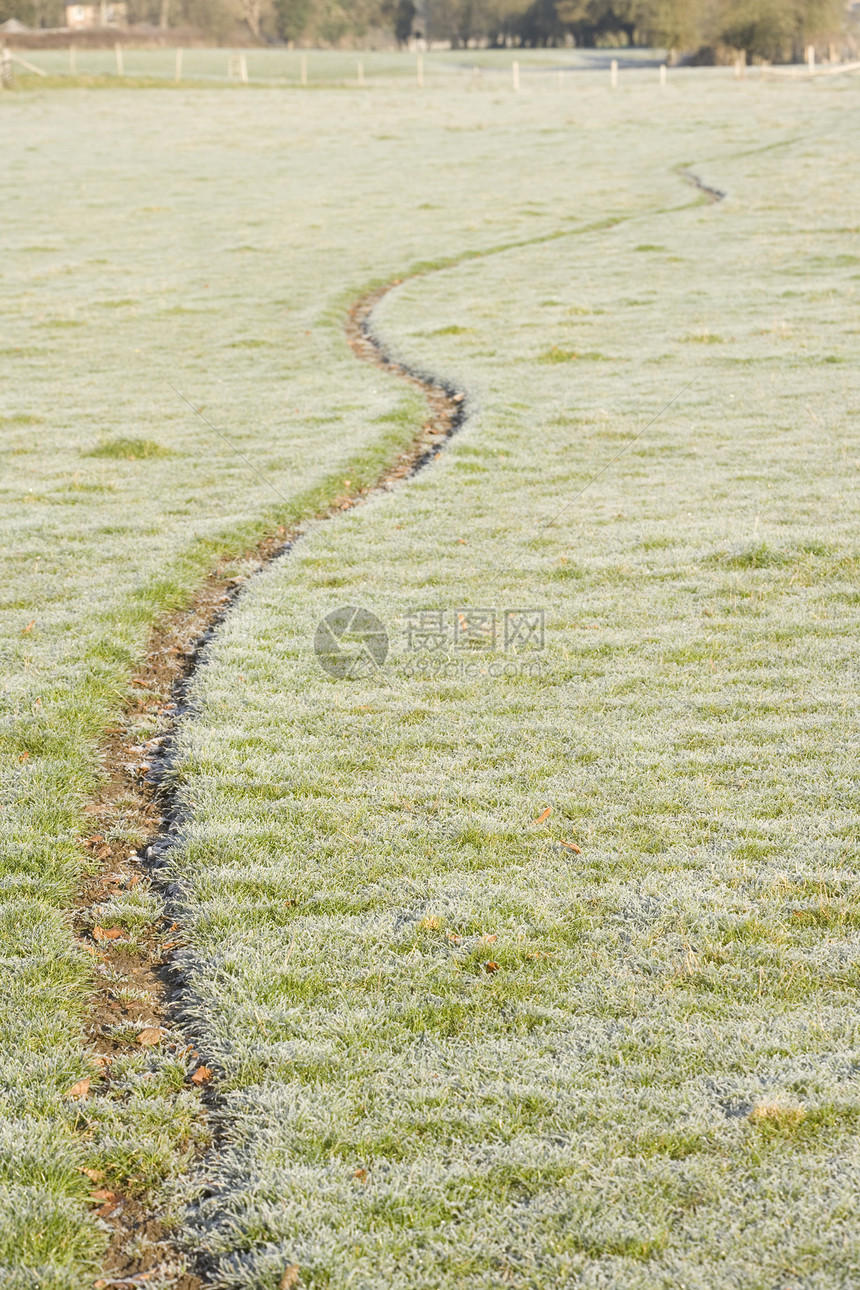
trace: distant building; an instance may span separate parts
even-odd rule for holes
[[[99,3],[66,3],[65,8],[66,27],[76,30],[114,26],[125,26],[127,22],[127,3],[107,3],[103,0]]]

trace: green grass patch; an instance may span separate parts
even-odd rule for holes
[[[176,455],[172,450],[150,439],[136,438],[115,438],[107,440],[83,454],[84,456],[114,460],[125,460],[129,461],[168,457]]]

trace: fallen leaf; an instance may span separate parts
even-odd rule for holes
[[[499,969],[499,964],[494,961],[489,961],[484,964],[485,971],[491,974],[497,972]]]
[[[89,1077],[85,1077],[74,1084],[66,1093],[66,1097],[71,1098],[85,1098],[89,1091],[91,1081]]]
[[[104,1179],[105,1175],[104,1171],[98,1169],[94,1169],[83,1167],[79,1167],[78,1171],[85,1175],[93,1182],[98,1182]]]
[[[36,620],[32,619],[22,630],[22,635],[28,634],[33,628],[35,624]]]
[[[201,1065],[191,1076],[191,1081],[199,1086],[209,1081],[212,1076],[212,1070],[205,1065]]]
[[[805,1108],[799,1105],[788,1105],[775,1101],[764,1100],[755,1104],[747,1116],[748,1120],[755,1124],[767,1124],[779,1129],[791,1131],[797,1128],[806,1115]]]
[[[137,885],[140,880],[140,874],[132,874],[128,880],[127,884],[128,888],[132,888]]]
[[[137,1038],[137,1042],[144,1046],[153,1046],[159,1044],[163,1036],[162,1029],[155,1027],[146,1027],[139,1032]]]
[[[122,934],[122,929],[116,927],[110,928],[106,928],[96,925],[93,930],[93,938],[100,941],[118,939]]]
[[[497,940],[497,934],[485,934],[482,939],[484,943],[489,944],[494,944]]]
[[[93,1201],[103,1202],[114,1203],[120,1198],[117,1193],[109,1189],[100,1189],[91,1193],[89,1199]]]
[[[103,951],[99,950],[97,946],[80,942],[78,942],[79,947],[90,955],[91,957],[100,961],[106,961],[107,956]]]
[[[581,848],[574,843],[562,840],[561,845],[566,848],[577,854],[581,854]]]
[[[552,811],[552,807],[546,807],[543,811],[535,821],[536,824],[540,824],[551,815]]]
[[[354,1172],[353,1177],[361,1181],[366,1181],[368,1174],[367,1169],[361,1167]]]
[[[298,1265],[294,1264],[289,1264],[285,1269],[279,1284],[279,1290],[290,1290],[299,1283],[300,1269]]]

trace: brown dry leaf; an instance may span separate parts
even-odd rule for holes
[[[497,972],[499,969],[499,964],[494,961],[489,961],[484,964],[485,971],[490,974]]]
[[[577,854],[581,854],[581,848],[574,843],[568,841],[562,840],[561,845],[566,848]]]
[[[205,1065],[201,1065],[191,1076],[191,1081],[197,1085],[200,1086],[209,1081],[212,1076],[212,1070]]]
[[[35,625],[36,620],[32,619],[22,630],[22,635],[26,635],[32,630]]]
[[[366,1181],[368,1176],[368,1172],[366,1168],[360,1167],[354,1172],[353,1177],[361,1181]]]
[[[116,927],[110,928],[106,928],[96,925],[93,930],[93,938],[99,941],[111,940],[119,938],[122,934],[122,929]]]
[[[132,888],[137,885],[140,880],[140,874],[132,874],[128,880],[127,887]]]
[[[75,1083],[66,1093],[66,1097],[75,1099],[80,1098],[85,1098],[88,1094],[91,1082],[89,1077],[85,1077]]]
[[[289,1264],[285,1269],[279,1284],[279,1290],[290,1290],[299,1284],[300,1270],[299,1265],[293,1264]]]
[[[97,1201],[103,1203],[107,1202],[112,1204],[119,1200],[118,1194],[110,1189],[100,1189],[91,1193],[89,1199],[93,1201]]]
[[[105,1176],[104,1170],[94,1169],[83,1167],[79,1167],[77,1172],[80,1172],[86,1176],[93,1182],[98,1182],[103,1180]]]
[[[552,808],[547,806],[543,811],[537,818],[534,822],[536,824],[540,824],[550,816],[552,812]]]
[[[92,957],[104,960],[106,957],[103,952],[99,950],[96,946],[80,941],[75,941],[76,945],[82,950],[87,953]]]
[[[138,1033],[137,1041],[140,1045],[147,1046],[153,1046],[159,1044],[163,1036],[162,1029],[155,1027],[146,1027]]]
[[[790,1132],[796,1129],[807,1114],[804,1107],[797,1105],[789,1105],[774,1101],[763,1100],[755,1104],[747,1116],[748,1120],[754,1124],[765,1125],[784,1132]]]

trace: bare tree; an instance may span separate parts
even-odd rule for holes
[[[247,25],[253,37],[258,41],[261,37],[262,0],[241,0],[241,15],[243,20]]]

